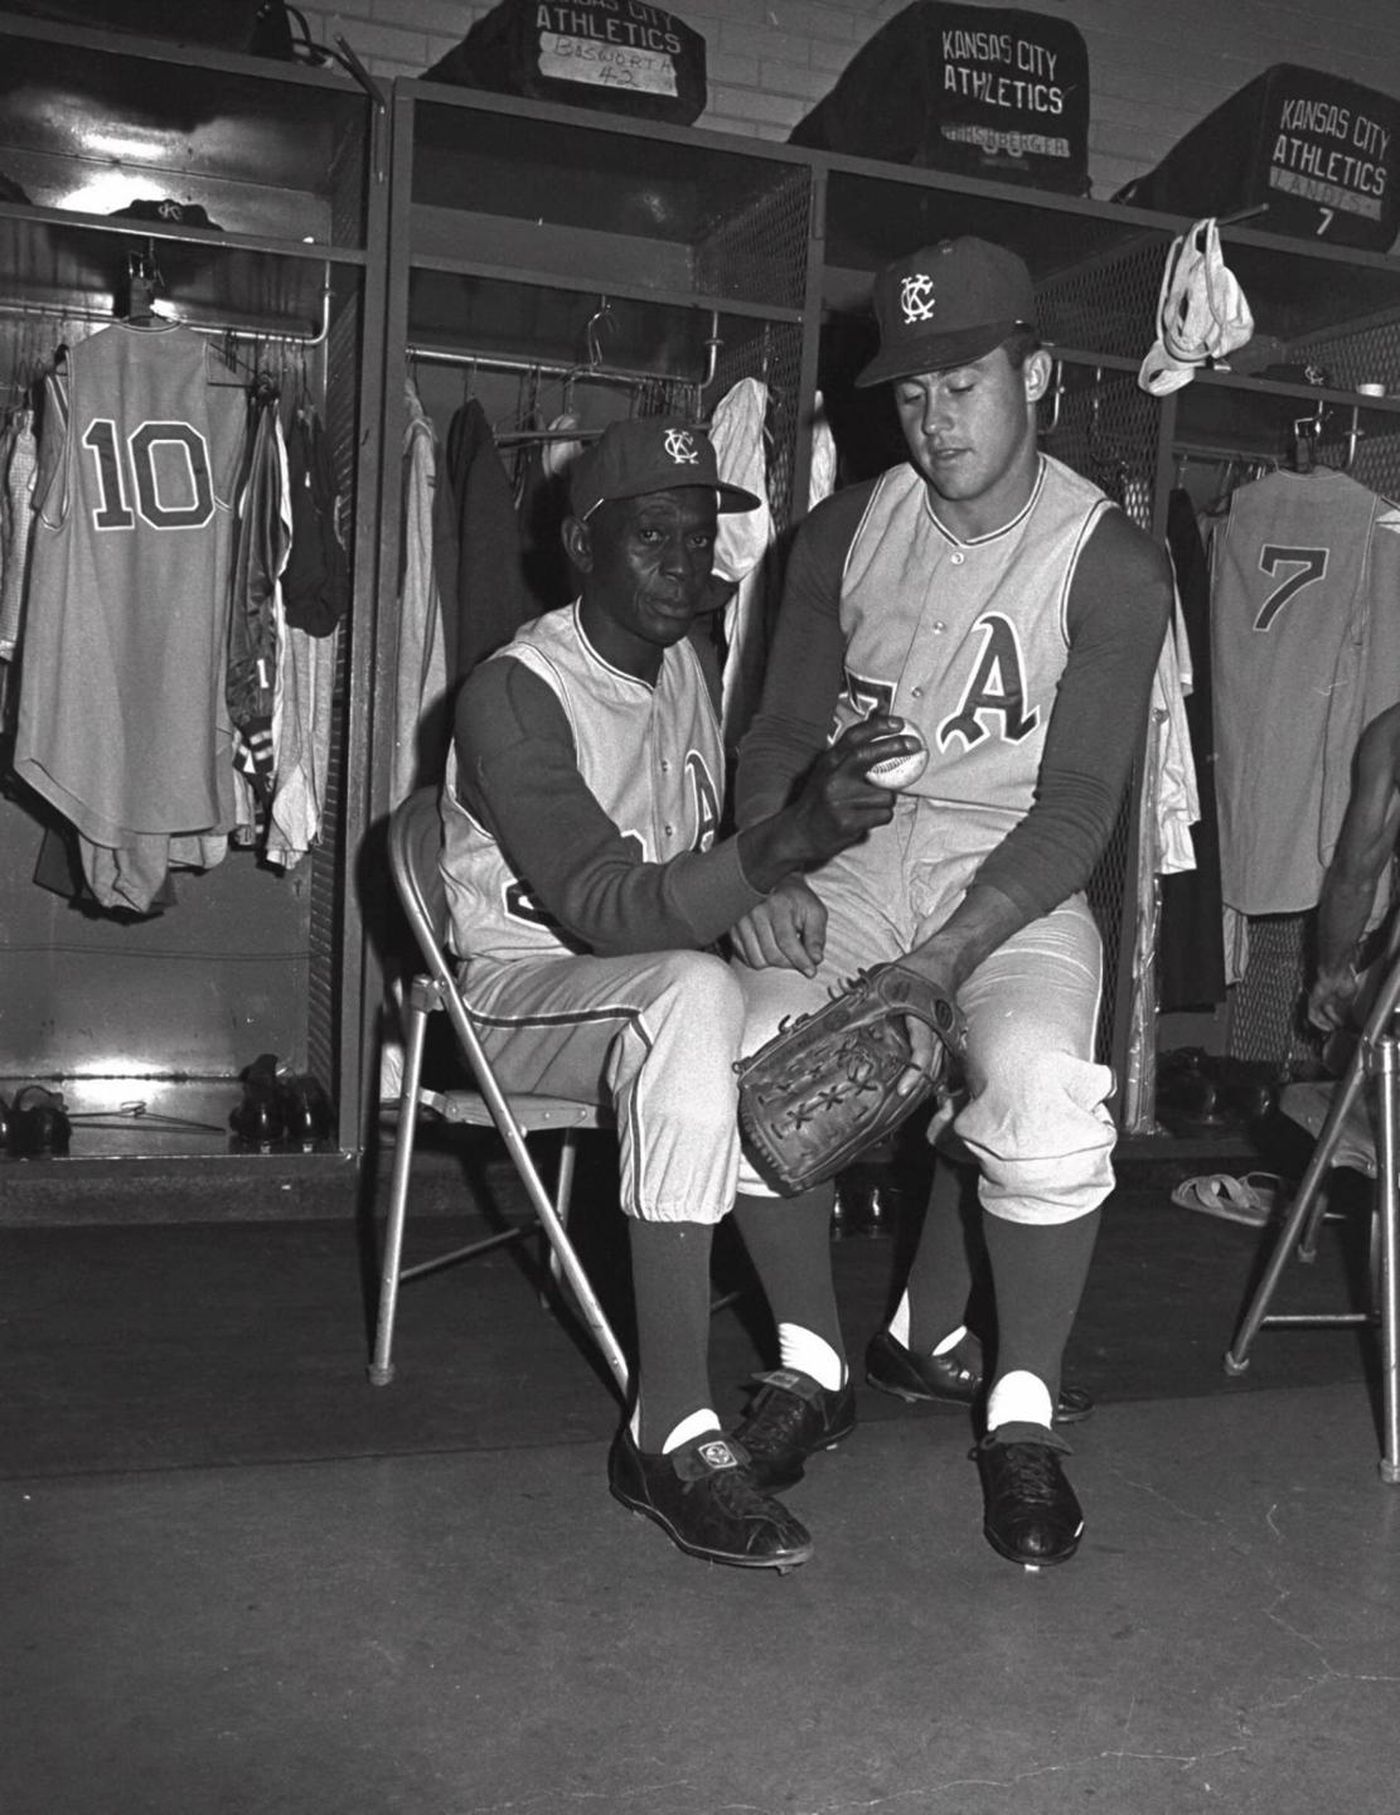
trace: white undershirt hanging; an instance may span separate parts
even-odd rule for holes
[[[725,613],[726,656],[722,673],[721,721],[726,747],[735,748],[756,708],[762,685],[767,642],[765,557],[774,536],[768,503],[764,429],[768,404],[767,385],[749,377],[738,381],[717,405],[710,424],[710,438],[715,448],[720,477],[755,494],[762,502],[756,511],[720,513],[714,561],[715,573],[739,586]]]

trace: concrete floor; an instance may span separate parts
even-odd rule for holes
[[[1004,1563],[981,1538],[979,1491],[962,1420],[918,1415],[867,1423],[840,1451],[819,1458],[791,1500],[817,1538],[815,1560],[787,1577],[712,1568],[684,1558],[606,1494],[603,1441],[531,1446],[526,1404],[518,1449],[0,1483],[4,1815],[636,1815],[1048,1815],[1052,1812],[1388,1815],[1397,1805],[1400,1715],[1400,1490],[1381,1485],[1366,1389],[1350,1385],[1105,1406],[1075,1437],[1071,1472],[1088,1512],[1086,1540],[1075,1562],[1035,1576]]]

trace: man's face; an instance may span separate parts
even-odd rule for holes
[[[634,657],[653,667],[661,651],[682,639],[707,597],[707,583],[712,570],[717,523],[717,503],[713,490],[695,485],[602,504],[583,525],[575,525],[569,552],[585,575],[583,591],[585,623],[595,648],[630,672],[639,672]]]
[[[966,365],[900,379],[894,385],[896,406],[913,462],[938,496],[951,503],[997,502],[999,494],[1019,484],[1028,455],[1034,451],[1034,421],[1027,402],[1043,388],[1045,355],[1033,353],[1021,369],[1014,368],[1002,346]]]

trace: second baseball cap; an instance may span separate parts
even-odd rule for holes
[[[695,486],[715,491],[720,512],[756,510],[761,501],[749,491],[719,479],[715,449],[704,429],[676,417],[642,417],[613,423],[574,461],[570,473],[570,503],[574,515],[583,520],[604,501],[633,498],[657,492]]]
[[[946,239],[895,261],[876,274],[873,300],[880,333],[880,351],[856,378],[856,385],[865,386],[975,361],[992,351],[1019,326],[1035,326],[1035,292],[1027,265],[1011,250],[973,236]]]

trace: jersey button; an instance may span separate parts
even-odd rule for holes
[[[673,826],[668,824],[664,828],[665,835],[669,838],[675,835]]]
[[[931,629],[936,634],[943,634],[946,630],[946,622],[937,620],[932,622]]]
[[[660,767],[663,773],[670,773],[671,765],[669,759],[663,758],[660,762]]]
[[[910,690],[913,698],[923,698],[923,688],[915,687]],[[941,629],[941,626],[935,626],[936,629]]]
[[[953,565],[963,565],[966,556],[961,552],[954,552],[951,557],[951,561]]]

